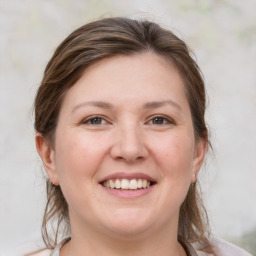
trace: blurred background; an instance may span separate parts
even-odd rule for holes
[[[103,0],[0,0],[0,165],[0,253],[28,241],[40,238],[40,229],[45,200],[44,172],[34,147],[33,113],[32,108],[34,95],[41,80],[44,68],[56,47],[73,30],[89,21],[104,17],[119,16],[150,19],[159,23],[172,31],[188,43],[194,52],[205,78],[209,98],[208,102],[207,121],[211,132],[214,154],[210,152],[204,169],[200,176],[203,192],[209,215],[213,233],[218,236],[241,246],[252,253],[256,253],[256,17],[256,0],[235,1],[229,0],[127,0],[120,1]]]

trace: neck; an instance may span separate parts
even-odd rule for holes
[[[121,255],[126,256],[151,256],[155,255],[162,256],[170,255],[175,256],[187,256],[183,248],[177,240],[177,228],[169,228],[169,229],[164,228],[159,231],[153,230],[134,235],[118,235],[96,231],[87,226],[85,229],[80,226],[76,229],[76,225],[71,225],[72,229],[72,239],[67,244],[63,246],[60,256],[76,256],[85,255],[102,256],[100,255],[109,256],[117,256]],[[168,232],[164,231],[168,230]]]

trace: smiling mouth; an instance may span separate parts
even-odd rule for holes
[[[103,186],[110,189],[123,190],[132,190],[145,189],[156,184],[156,182],[149,181],[146,179],[109,179],[111,180],[107,180],[100,183]]]

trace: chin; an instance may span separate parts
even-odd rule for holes
[[[123,238],[129,238],[131,235],[134,239],[134,235],[138,235],[143,234],[151,227],[155,220],[153,220],[153,216],[149,216],[149,214],[144,211],[140,209],[118,209],[120,210],[116,210],[107,223],[103,226],[107,229],[114,234],[125,237]]]

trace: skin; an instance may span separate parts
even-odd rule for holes
[[[87,69],[82,76],[66,94],[62,105],[55,134],[54,148],[37,133],[36,138],[37,149],[43,161],[45,169],[51,181],[56,185],[60,185],[69,206],[72,236],[72,240],[64,246],[61,252],[61,256],[70,255],[172,255],[187,255],[177,240],[178,217],[180,207],[185,198],[190,185],[197,180],[195,176],[198,172],[203,161],[206,149],[206,141],[202,139],[195,140],[190,108],[185,93],[183,80],[174,65],[163,58],[152,53],[144,53],[130,56],[117,56],[101,60]],[[131,198],[120,198],[108,192],[99,182],[107,176],[119,172],[131,175],[135,173],[147,174],[157,182],[150,191],[142,196]],[[96,116],[101,119],[90,121]]]

